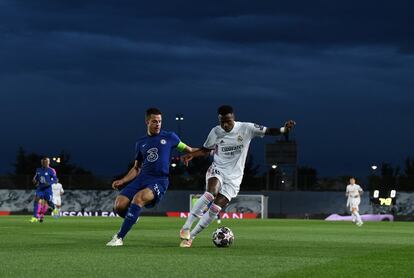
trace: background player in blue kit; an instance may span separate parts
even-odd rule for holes
[[[113,236],[112,240],[107,243],[107,246],[123,246],[123,240],[128,232],[137,221],[141,212],[142,207],[153,207],[162,199],[168,187],[169,181],[168,181],[171,153],[174,148],[181,152],[185,151],[188,153],[198,150],[190,147],[183,143],[175,133],[161,130],[162,118],[162,114],[160,110],[156,108],[149,108],[146,112],[146,116],[145,120],[147,127],[147,134],[137,141],[135,149],[136,156],[134,165],[130,170],[126,176],[119,180],[113,181],[112,188],[117,189],[131,181],[120,193],[115,200],[115,210],[124,220],[119,232]]]
[[[56,208],[52,200],[52,192],[51,185],[57,181],[56,172],[50,165],[50,160],[48,157],[44,157],[41,161],[42,168],[36,168],[36,173],[33,179],[33,183],[37,186],[36,189],[34,203],[34,212],[32,217],[31,222],[37,222],[38,216],[40,221],[43,221],[43,217],[40,217],[47,211],[46,202],[55,212]]]

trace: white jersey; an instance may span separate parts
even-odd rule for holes
[[[65,193],[64,192],[63,188],[61,183],[54,183],[53,185],[52,183],[52,187],[53,197],[56,198],[60,198],[61,194]]]
[[[266,127],[251,123],[243,122],[238,122],[236,121],[233,129],[229,132],[224,131],[221,126],[214,127],[210,132],[203,146],[205,148],[214,150],[214,157],[212,166],[220,171],[228,178],[240,179],[243,176],[245,163],[250,143],[254,137],[263,137],[266,131]]]
[[[348,194],[348,198],[358,198],[360,197],[360,193],[363,192],[362,188],[357,184],[352,184],[354,185],[349,184],[348,186],[347,184],[346,193]]]

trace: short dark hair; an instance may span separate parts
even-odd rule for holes
[[[149,118],[151,114],[152,115],[162,115],[162,113],[158,108],[152,107],[150,109],[149,107],[146,111],[146,118]]]
[[[218,110],[217,109],[219,115],[224,116],[228,114],[233,114],[233,108],[229,105],[223,105],[219,107]]]

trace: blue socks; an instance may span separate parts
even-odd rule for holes
[[[123,239],[130,230],[132,227],[136,222],[141,212],[141,207],[135,204],[131,204],[127,212],[123,223],[119,232],[118,233],[118,237]]]
[[[39,201],[36,197],[34,201],[34,206],[33,217],[37,218],[39,216],[37,215],[38,209],[38,203]]]

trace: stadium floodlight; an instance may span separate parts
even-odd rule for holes
[[[371,168],[371,169],[375,171],[378,167],[376,165],[372,165]]]
[[[61,158],[59,157],[54,157],[51,159],[57,163],[60,163],[61,162]]]
[[[184,119],[184,118],[183,114],[176,114],[175,120],[178,121],[183,121]]]
[[[273,168],[271,169],[276,169],[277,167],[276,163],[275,165],[274,163],[271,167]]]

